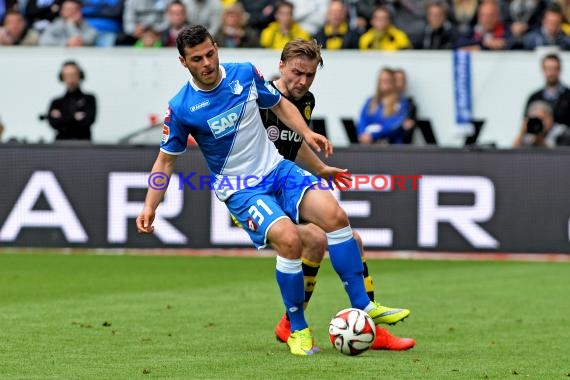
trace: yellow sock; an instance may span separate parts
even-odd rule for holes
[[[375,294],[374,293],[374,283],[372,278],[369,272],[367,264],[365,258],[362,258],[363,265],[364,269],[363,273],[365,289],[371,301],[374,301]]]
[[[318,271],[320,267],[320,263],[313,262],[302,257],[302,268],[304,276],[304,287],[305,293],[304,308],[306,309],[309,301],[313,293],[316,283],[316,278]]]

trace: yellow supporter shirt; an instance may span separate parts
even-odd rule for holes
[[[332,26],[328,24],[324,26],[324,33],[327,39],[325,45],[326,49],[333,50],[337,50],[342,48],[344,36],[348,33],[349,29],[347,23],[340,24],[337,33],[334,32]]]
[[[392,51],[410,48],[411,47],[411,43],[407,35],[399,29],[390,25],[386,31],[382,33],[372,28],[362,35],[359,40],[359,48],[364,50],[369,49]]]
[[[280,30],[279,24],[276,22],[272,22],[266,28],[262,30],[260,40],[260,45],[265,48],[270,48],[279,50],[283,49],[286,43],[296,38],[302,38],[300,39],[310,40],[311,36],[296,23],[293,23],[290,30],[288,34],[283,34]]]
[[[232,5],[236,3],[236,0],[221,0],[222,4],[222,5],[224,9],[227,8]]]

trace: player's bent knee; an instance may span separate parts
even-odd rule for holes
[[[348,226],[350,223],[347,214],[340,206],[331,211],[331,216],[328,223],[329,225],[327,229],[326,228],[327,232],[335,231],[336,230]]]
[[[297,259],[301,257],[302,249],[302,242],[300,237],[297,232],[293,229],[292,231],[285,233],[280,234],[276,234],[270,242],[280,256],[290,259]]]

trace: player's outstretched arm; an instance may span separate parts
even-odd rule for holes
[[[300,148],[298,152],[298,158],[303,162],[305,167],[313,174],[319,176],[324,169],[327,165],[315,154],[307,144],[303,141]]]
[[[326,157],[333,153],[332,145],[326,137],[314,132],[309,128],[298,110],[290,101],[283,97],[282,97],[278,104],[273,107],[272,110],[277,116],[281,120],[290,128],[302,136],[307,144],[310,148],[319,152],[323,151]]]
[[[142,211],[136,219],[137,229],[139,233],[144,233],[149,234],[153,232],[154,228],[152,224],[154,220],[156,209],[162,200],[167,188],[167,182],[172,173],[177,156],[167,154],[161,151],[158,156],[152,168],[149,178],[149,186]]]
[[[351,177],[347,170],[327,165],[310,149],[304,141],[303,142],[298,152],[298,158],[303,162],[305,167],[313,174],[327,180],[332,179],[336,186],[340,188],[338,181],[340,176],[344,181],[351,181]],[[348,173],[347,177],[342,178],[341,173]]]

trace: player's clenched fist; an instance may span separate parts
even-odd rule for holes
[[[148,234],[153,233],[154,229],[152,225],[154,220],[155,214],[154,210],[149,209],[145,208],[137,218],[136,221],[137,229],[139,233],[144,233]]]

